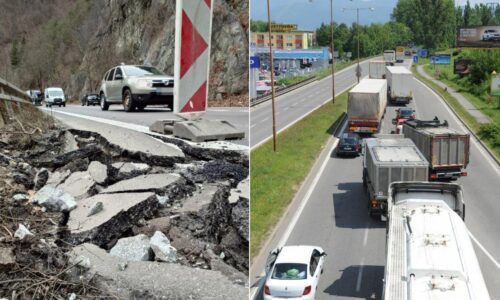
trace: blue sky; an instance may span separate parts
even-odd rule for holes
[[[319,27],[322,22],[326,23],[330,22],[330,0],[271,0],[271,17],[273,21],[280,23],[290,23],[299,25],[299,29],[306,30],[312,30]],[[342,12],[342,8],[365,7],[373,7],[374,11],[365,10],[360,12],[360,23],[367,24],[377,22],[385,22],[389,20],[392,11],[398,0],[333,0],[334,8],[334,18],[336,22],[351,24],[355,22],[356,16],[355,11],[348,11]],[[267,0],[250,0],[251,19],[255,20],[267,20]],[[470,0],[471,4],[492,2],[496,2],[500,3],[500,0]],[[467,0],[455,0],[456,5],[465,5]]]

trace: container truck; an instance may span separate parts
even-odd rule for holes
[[[393,50],[385,50],[383,55],[386,66],[387,65],[393,66],[396,60],[395,55],[395,51]]]
[[[413,98],[413,92],[411,88],[411,83],[413,79],[413,75],[406,67],[400,66],[387,66],[386,69],[386,76],[388,88],[387,87],[388,99],[392,104],[408,104]]]
[[[442,122],[436,117],[434,120],[426,121],[415,119],[407,121],[403,126],[403,135],[412,140],[430,163],[429,180],[455,180],[462,176],[467,176],[467,172],[464,171],[469,162],[470,146],[470,135],[450,128],[449,129],[447,121]]]
[[[403,137],[402,135],[389,135],[379,135],[375,138],[369,138],[364,140],[363,155],[363,185],[368,195],[368,203],[369,213],[372,217],[385,215],[387,207],[387,202],[389,183],[397,181],[426,181],[428,177],[428,172],[429,164],[423,155],[411,140]]]
[[[383,115],[384,115],[387,102],[387,84],[385,79],[363,79],[349,92],[347,109],[349,130],[352,132],[372,134],[378,132]]]
[[[385,79],[386,77],[385,71],[386,66],[385,65],[385,61],[377,60],[371,60],[373,61],[369,61],[369,78],[372,79]]]
[[[395,55],[397,64],[398,63],[403,63],[405,58],[405,48],[400,46],[401,47],[396,47]]]
[[[400,300],[455,299],[490,299],[486,285],[468,231],[464,222],[465,214],[465,207],[462,189],[459,184],[431,182],[395,182],[390,185],[388,199],[388,215],[386,237],[386,262],[384,278],[383,299],[390,300],[396,299]]]

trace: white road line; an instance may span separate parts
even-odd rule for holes
[[[359,292],[361,287],[362,278],[364,267],[364,259],[363,257],[361,261],[357,278],[356,287],[356,292]]]
[[[485,254],[495,265],[498,269],[500,269],[500,265],[491,254],[487,251],[485,247],[480,244],[478,240],[474,237],[470,231],[468,231],[469,235],[472,239]]]
[[[263,119],[258,123],[261,123],[266,121],[270,118],[268,117],[267,117]]]
[[[365,229],[363,242],[363,246],[366,246],[367,245],[369,230],[368,225]]]
[[[252,128],[258,125],[256,124],[252,125],[249,127]]]

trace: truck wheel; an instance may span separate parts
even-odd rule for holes
[[[106,97],[103,92],[102,94],[101,92],[100,97],[100,104],[101,110],[106,111],[109,109],[109,105],[106,100]]]
[[[134,106],[132,95],[130,90],[128,89],[126,89],[123,94],[123,104],[125,111],[129,112],[133,112],[135,109],[135,104]]]

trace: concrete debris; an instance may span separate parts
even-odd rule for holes
[[[100,202],[97,202],[92,206],[88,215],[86,216],[89,217],[98,213],[102,211],[103,209],[103,203],[99,201]]]
[[[170,245],[170,241],[161,231],[156,231],[150,240],[150,245],[155,255],[155,259],[161,261],[170,262],[172,263],[177,261],[177,252],[175,248]]]
[[[71,132],[67,131],[65,131],[64,136],[64,140],[63,145],[64,143],[63,149],[63,153],[68,153],[73,151],[78,150],[78,145],[76,140],[74,136]]]
[[[249,201],[250,197],[250,182],[249,177],[248,177],[243,180],[239,182],[236,188],[232,189],[231,188],[229,199],[228,199],[231,204],[237,203],[240,199],[243,199]]]
[[[97,161],[92,161],[88,167],[88,172],[92,178],[95,182],[102,185],[106,182],[108,175],[108,170],[107,166]]]
[[[145,235],[141,234],[133,237],[123,238],[118,240],[117,244],[109,251],[110,255],[122,258],[128,261],[148,261],[152,260],[153,254],[151,249],[150,244],[149,238]]]
[[[121,181],[110,186],[102,191],[102,193],[119,193],[128,192],[151,191],[162,191],[171,185],[182,182],[182,178],[176,174],[151,174],[147,175],[143,175],[139,176],[126,180]]]
[[[9,269],[15,264],[15,260],[14,249],[13,247],[0,247],[0,270],[1,272],[5,272]]]
[[[209,184],[199,188],[199,193],[195,193],[190,197],[189,197],[182,202],[182,206],[176,212],[182,212],[186,213],[193,212],[198,212],[204,207],[210,204],[213,198],[215,193],[219,190],[219,185]]]
[[[127,268],[128,264],[126,262],[122,262],[118,264],[118,269],[121,271],[123,271]]]
[[[169,198],[168,196],[162,196],[156,195],[158,201],[161,207],[162,207],[166,206],[167,202],[168,202]]]
[[[27,236],[33,236],[33,232],[32,234],[23,224],[19,224],[19,226],[14,235],[14,237],[19,239],[22,240]]]
[[[64,191],[73,196],[76,200],[80,200],[92,196],[95,192],[95,187],[96,183],[93,179],[89,172],[75,172],[70,175],[65,181],[65,182],[57,186],[60,189]]]
[[[148,164],[142,163],[120,162],[112,164],[113,168],[114,168],[118,169],[118,177],[121,178],[129,178],[131,177],[145,174],[151,170],[151,168]]]
[[[62,171],[57,171],[53,173],[49,174],[49,177],[47,182],[46,183],[47,185],[51,185],[56,186],[63,182],[70,176],[71,172],[70,170],[66,170]]]
[[[88,269],[90,269],[91,265],[90,260],[89,258],[83,255],[78,255],[80,256],[76,257],[70,259],[70,263],[80,267],[87,270]]]
[[[29,196],[25,194],[15,194],[13,197],[14,202],[19,203],[19,202],[23,202],[29,200]]]
[[[76,298],[77,298],[75,293],[71,293],[68,298],[68,300],[76,300]]]
[[[143,193],[100,194],[86,199],[80,200],[76,209],[71,212],[67,226],[70,231],[70,235],[67,241],[73,244],[78,244],[89,241],[102,246],[107,245],[109,241],[116,237],[119,237],[128,230],[141,219],[153,217],[159,206],[158,202],[154,193],[148,192]],[[89,209],[94,206],[98,201],[103,203],[103,212],[88,216]]]
[[[49,173],[47,169],[43,168],[36,173],[34,181],[34,186],[35,190],[38,190],[42,188],[47,182],[49,177]]]
[[[69,194],[58,188],[54,187],[50,185],[46,185],[36,193],[33,199],[33,203],[35,203],[45,208],[50,211],[70,211],[76,208],[77,205],[73,197]]]
[[[84,244],[74,248],[71,255],[84,255],[90,258],[92,267],[88,272],[89,276],[96,275],[105,279],[99,281],[100,288],[108,290],[118,298],[131,299],[135,296],[139,298],[172,299],[248,299],[248,288],[243,285],[234,284],[228,277],[220,272],[216,272],[209,270],[196,269],[179,264],[172,264],[157,262],[129,261],[125,271],[117,272],[117,265],[127,261],[121,258],[110,255],[104,250],[93,244]]]

